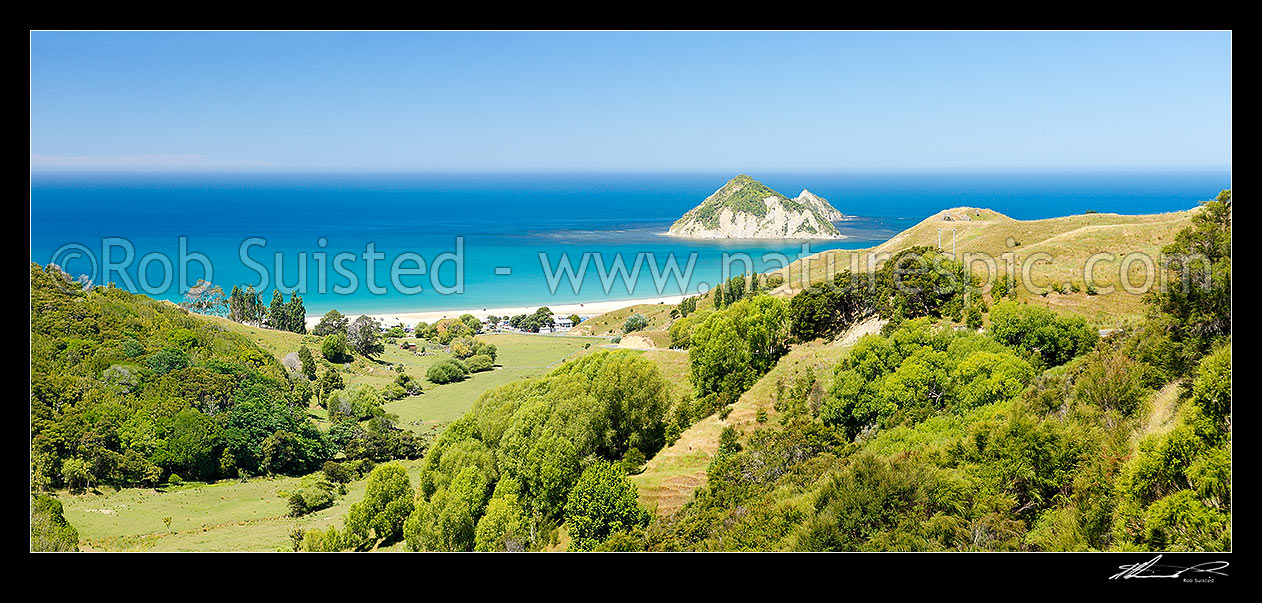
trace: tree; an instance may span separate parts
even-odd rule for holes
[[[1162,289],[1148,294],[1145,300],[1161,312],[1172,316],[1171,335],[1175,341],[1191,341],[1200,353],[1207,349],[1212,338],[1231,334],[1231,277],[1232,227],[1231,189],[1220,191],[1215,200],[1201,203],[1201,208],[1192,219],[1192,225],[1177,234],[1173,243],[1163,248],[1163,267],[1170,271],[1169,283]]]
[[[247,311],[247,301],[244,294],[238,285],[234,285],[228,298],[228,318],[233,321],[238,323],[242,323],[246,322]]]
[[[970,294],[978,295],[977,279],[969,273],[962,264],[937,250],[926,246],[917,246],[898,252],[882,265],[874,276],[874,304],[884,318],[899,316],[904,318],[931,317],[949,317],[957,321],[963,321],[964,301]]]
[[[352,349],[366,357],[371,357],[384,352],[384,346],[379,335],[380,326],[377,321],[366,315],[361,315],[352,322],[347,331],[347,340]]]
[[[340,374],[332,367],[328,367],[324,373],[317,382],[315,389],[318,402],[323,406],[327,406],[328,396],[333,392],[345,387],[344,382]]]
[[[872,315],[875,310],[871,296],[867,290],[865,277],[852,275],[848,270],[836,277],[832,283],[814,285],[800,292],[791,299],[789,305],[790,332],[797,341],[806,342],[822,337],[829,338],[839,335],[855,323]]]
[[[448,358],[439,361],[430,366],[427,370],[426,375],[426,379],[435,384],[444,384],[462,380],[468,375],[469,370],[464,364],[457,360],[452,358]]]
[[[345,522],[344,536],[352,549],[367,550],[385,543],[397,541],[403,536],[404,523],[413,511],[416,493],[412,488],[405,468],[398,463],[393,462],[380,465],[369,474],[363,500],[351,506]]]
[[[260,294],[255,290],[253,285],[249,285],[244,293],[244,305],[243,322],[249,322],[253,323],[257,326],[262,327],[266,317],[266,309],[261,301]]]
[[[698,298],[700,296],[691,296],[682,300],[679,305],[678,308],[681,317],[687,317],[696,310]]]
[[[459,320],[467,326],[472,333],[476,334],[482,332],[482,322],[474,316],[466,313],[460,316]]]
[[[34,495],[31,507],[31,520],[30,531],[32,552],[53,552],[78,551],[79,536],[77,531],[64,517],[62,504],[58,499],[44,494]]]
[[[1076,316],[1062,318],[1049,309],[1004,299],[992,307],[990,336],[999,342],[1022,351],[1033,362],[1053,366],[1064,364],[1073,358],[1092,350],[1099,338],[1098,332],[1090,327],[1083,318]]]
[[[288,321],[285,312],[285,307],[283,294],[278,290],[274,290],[270,304],[266,311],[266,324],[268,328],[283,330]]]
[[[322,337],[336,333],[346,334],[349,322],[338,310],[334,309],[326,313],[312,330],[312,334],[318,336]]]
[[[347,337],[344,333],[336,332],[325,337],[321,345],[322,354],[326,360],[337,363],[349,360],[349,349]]]
[[[61,471],[62,477],[71,493],[82,493],[93,486],[94,479],[87,463],[81,457],[67,458],[62,464]]]
[[[284,330],[304,335],[307,331],[306,326],[306,313],[302,298],[295,291],[285,305],[284,313],[285,317]]]
[[[305,345],[299,348],[298,355],[301,365],[301,373],[306,376],[308,380],[316,380],[316,365],[313,355]]]
[[[184,299],[180,306],[192,312],[219,316],[225,314],[228,309],[228,301],[225,297],[222,288],[203,279],[199,279],[197,283],[186,292]]]
[[[514,328],[529,332],[538,332],[544,327],[550,327],[554,324],[553,317],[553,313],[548,307],[540,307],[533,313],[529,315],[523,314],[512,317],[509,321],[510,326]]]
[[[467,337],[462,337],[451,342],[450,349],[453,356],[462,360],[466,359],[474,355],[474,339]]]
[[[637,490],[619,465],[602,460],[597,462],[585,470],[570,493],[565,508],[566,527],[572,539],[571,548],[580,551],[591,550],[608,538],[611,534],[646,526],[650,518],[648,512],[639,506]]]
[[[156,353],[149,358],[148,364],[151,370],[160,375],[188,367],[190,362],[188,355],[184,350],[172,347],[168,347]]]
[[[520,502],[517,493],[499,495],[499,486],[496,493],[489,502],[483,515],[476,525],[474,549],[478,551],[525,551],[531,542],[530,522],[525,509]],[[501,481],[501,484],[513,481],[509,478]]]
[[[471,356],[465,363],[467,368],[470,372],[481,372],[493,368],[493,361],[490,356],[479,354]]]
[[[715,394],[732,401],[757,381],[787,350],[787,305],[780,299],[765,295],[760,295],[750,299],[742,300],[706,318],[692,333],[689,354],[690,378],[701,396]]]

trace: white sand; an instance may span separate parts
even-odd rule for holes
[[[493,315],[503,317],[534,313],[540,306],[525,306],[408,312],[369,314],[369,316],[381,322],[383,326],[391,326],[402,323],[406,326],[413,326],[420,322],[432,323],[443,318],[455,318],[467,313],[479,318]],[[556,316],[567,316],[576,314],[584,319],[634,305],[645,304],[677,304],[688,296],[682,295],[637,299],[546,305]],[[320,321],[321,315],[309,315],[305,318],[309,330]],[[353,320],[361,314],[343,313],[348,319]]]

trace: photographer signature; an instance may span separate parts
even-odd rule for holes
[[[1182,568],[1169,565],[1157,565],[1163,556],[1158,554],[1155,558],[1143,563],[1118,566],[1122,570],[1109,579],[1154,578],[1181,578],[1185,573],[1200,574],[1208,574],[1222,576],[1228,575],[1221,571],[1230,564],[1225,561],[1213,561]]]

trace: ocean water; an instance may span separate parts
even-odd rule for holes
[[[279,279],[283,293],[297,287],[310,314],[337,308],[345,312],[396,312],[554,304],[696,293],[719,281],[725,259],[745,254],[760,273],[806,252],[874,246],[941,209],[962,205],[987,207],[1019,219],[1036,219],[1094,211],[1134,214],[1184,210],[1230,186],[1229,172],[899,174],[800,173],[751,175],[792,198],[805,188],[827,199],[849,217],[838,225],[847,239],[809,242],[805,251],[802,241],[688,241],[661,236],[672,222],[735,174],[640,174],[129,174],[31,173],[31,262],[61,264],[67,271],[175,302],[182,298],[182,287],[208,275],[199,261],[181,262],[181,256],[203,256],[211,266],[210,280],[228,290],[235,284],[260,286],[266,304]],[[577,272],[586,254],[588,268],[581,278],[550,285],[547,273],[556,270],[563,254]],[[640,276],[633,280],[608,274],[620,256],[628,272],[641,259]],[[423,259],[426,274],[415,274],[419,262],[406,260],[392,282],[391,263],[408,253]],[[669,276],[667,260],[673,257],[682,275],[691,260],[693,268],[686,280]],[[332,266],[337,253],[354,255],[341,266],[356,283]],[[363,257],[369,245],[383,257],[371,263]],[[737,259],[729,272],[741,273],[745,265]]]

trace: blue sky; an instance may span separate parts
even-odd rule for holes
[[[1223,169],[1231,163],[1231,37],[1229,32],[703,32],[172,33],[32,32],[31,37],[31,169],[102,170],[678,171],[842,170]]]

